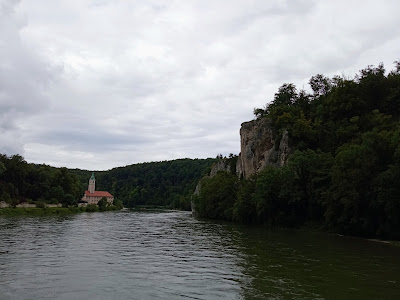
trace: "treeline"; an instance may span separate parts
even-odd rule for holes
[[[122,201],[125,207],[134,207],[139,205],[158,206],[181,209],[190,210],[191,197],[200,178],[207,173],[215,159],[178,159],[178,160],[137,164],[116,168],[106,171],[95,172],[96,182],[96,190],[108,191],[115,196],[116,202]],[[76,205],[83,195],[88,186],[88,181],[92,171],[51,167],[46,165],[28,164],[21,155],[8,156],[0,153],[0,201],[5,201],[14,206],[21,202],[38,203],[43,206],[43,203],[60,203],[65,206]],[[99,209],[103,209],[100,204]]]
[[[263,223],[282,226],[301,226],[306,224],[320,226],[330,231],[351,235],[400,239],[400,63],[396,62],[395,69],[387,74],[382,64],[377,67],[369,66],[351,79],[337,76],[330,78],[320,75],[312,76],[309,82],[313,92],[298,91],[293,84],[285,84],[280,87],[273,100],[264,109],[254,109],[256,119],[269,118],[272,122],[277,141],[285,130],[289,132],[291,155],[287,164],[281,168],[269,166],[257,175],[247,179],[239,180],[235,174],[220,172],[215,177],[202,179],[200,195],[194,199],[200,216],[217,219],[234,220],[246,223]]]
[[[18,155],[8,156],[0,153],[0,201],[4,201],[14,206],[22,202],[46,204],[44,203],[56,204],[60,203],[64,206],[75,205],[82,196],[84,189],[76,176],[72,174],[65,168],[56,168],[45,165],[30,164],[26,162],[22,156]]]
[[[117,199],[122,200],[125,207],[133,207],[142,205],[153,206],[160,206],[179,209],[190,210],[190,205],[191,197],[200,178],[209,171],[211,165],[216,159],[181,159],[169,161],[156,162],[136,164],[112,169],[108,171],[101,171],[95,172],[96,184],[96,190],[102,190],[110,192]],[[82,185],[86,190],[91,172],[76,169],[69,171],[73,174],[78,177]]]

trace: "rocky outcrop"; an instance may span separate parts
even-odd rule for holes
[[[230,159],[225,158],[219,160],[211,166],[211,169],[209,174],[204,177],[213,177],[220,171],[226,172],[230,173],[235,171],[231,169]],[[194,190],[194,195],[199,195],[201,186],[200,182],[199,182],[196,187],[195,192]]]
[[[258,173],[268,165],[283,166],[286,162],[290,153],[289,143],[289,139],[287,130],[280,134],[274,133],[270,119],[263,118],[261,119],[243,123],[240,130],[241,144],[241,152],[238,159],[236,169],[237,175],[240,177],[247,178],[252,175]]]
[[[231,168],[230,164],[228,163],[227,159],[221,159],[212,165],[209,176],[212,177],[213,177],[220,171],[228,172],[229,173],[232,171]]]
[[[235,172],[235,170],[232,170],[232,166],[230,163],[230,159],[224,158],[219,160],[211,166],[211,169],[209,175],[204,176],[207,177],[213,177],[220,171],[231,173],[231,172]],[[201,181],[199,181],[196,187],[193,195],[197,197],[200,193],[201,185]],[[196,215],[196,209],[195,204],[192,197],[191,206],[191,207],[193,215]]]
[[[232,158],[226,159],[222,159],[213,164],[210,173],[207,177],[213,177],[220,171],[231,173],[236,172],[239,178],[247,178],[261,171],[268,165],[282,166],[286,163],[291,152],[289,145],[289,137],[287,129],[280,133],[274,132],[270,119],[264,118],[243,123],[240,130],[241,148],[241,152],[237,158],[236,167]],[[193,196],[199,195],[201,187],[201,182],[199,182]],[[192,199],[192,212],[196,216],[196,209],[195,204]]]

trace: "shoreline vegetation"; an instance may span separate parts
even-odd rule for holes
[[[175,211],[177,210],[168,207],[162,206],[158,206],[144,205],[128,208],[119,206],[111,205],[104,209],[96,205],[88,205],[86,206],[60,207],[8,207],[0,208],[0,216],[37,216],[60,215],[66,215],[82,213],[86,212],[90,213],[94,212],[115,211],[127,210],[132,211],[140,211],[144,212],[149,211]]]
[[[83,206],[61,207],[10,207],[0,208],[0,216],[35,216],[58,215],[65,215],[81,213],[86,212],[90,213],[95,212],[114,211],[123,209],[123,207],[112,205],[109,206],[104,209],[104,208],[92,204],[92,205]]]
[[[208,171],[215,159],[185,159],[137,164],[114,168],[106,171],[96,171],[96,185],[98,190],[108,191],[113,195],[115,200],[123,200],[123,206],[130,208],[142,205],[159,206],[190,211],[191,197],[199,180]],[[33,205],[40,203],[46,206],[59,204],[64,207],[77,206],[87,187],[87,181],[93,171],[76,169],[57,168],[42,164],[27,163],[22,156],[18,155],[7,156],[6,154],[0,154],[0,208],[3,202],[13,207],[20,205]]]
[[[0,208],[0,216],[35,216],[58,215],[67,215],[79,213],[86,212],[86,209],[82,209],[85,207],[73,207],[65,208],[67,207],[47,208],[22,207],[9,207],[5,208]]]
[[[400,62],[395,62],[395,69],[387,73],[382,63],[378,67],[368,66],[353,78],[336,76],[329,78],[319,74],[312,77],[309,82],[312,92],[297,89],[294,84],[285,83],[279,88],[272,101],[263,108],[254,108],[255,122],[267,121],[268,126],[277,147],[284,134],[288,135],[289,156],[285,165],[270,164],[252,176],[238,178],[235,170],[231,172],[221,171],[212,176],[205,177],[201,180],[199,192],[193,199],[198,217],[231,221],[248,224],[264,224],[271,227],[282,227],[299,228],[310,223],[317,224],[319,228],[327,232],[370,239],[389,240],[400,240]],[[225,165],[234,165],[238,157],[226,159]]]

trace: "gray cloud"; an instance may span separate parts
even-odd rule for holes
[[[26,46],[20,36],[20,32],[24,27],[26,22],[24,17],[15,12],[15,7],[19,1],[2,1],[0,5],[0,116],[0,152],[9,154],[24,153],[23,148],[24,142],[21,138],[22,134],[20,130],[20,121],[28,117],[33,114],[37,114],[43,111],[49,104],[45,91],[55,76],[54,69]]]
[[[252,119],[252,108],[265,106],[283,82],[293,82],[301,89],[311,76],[320,73],[331,75],[344,73],[351,76],[366,65],[384,62],[389,69],[398,56],[400,41],[400,23],[396,13],[400,7],[397,1],[364,1],[361,6],[358,1],[228,1],[138,1],[108,0],[10,1],[0,0],[0,152],[22,153],[28,161],[64,166],[92,169],[104,169],[138,162],[171,159],[182,157],[206,157],[239,152],[239,129],[242,122]]]

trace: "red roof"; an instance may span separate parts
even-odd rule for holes
[[[87,196],[98,197],[113,197],[109,192],[103,191],[94,191],[94,193],[90,193],[89,191],[85,191],[85,195]]]

